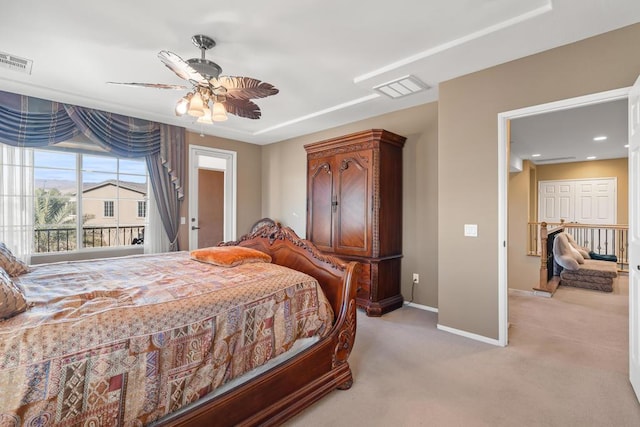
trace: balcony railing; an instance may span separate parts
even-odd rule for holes
[[[145,226],[84,226],[82,229],[82,247],[87,248],[124,246],[143,243],[143,239]],[[39,228],[34,229],[34,244],[36,253],[58,252],[76,250],[77,248],[76,228],[68,227],[57,227]]]
[[[628,225],[599,225],[559,222],[561,223],[546,223],[549,230],[562,226],[573,237],[577,244],[585,248],[589,251],[602,255],[616,255],[618,262],[618,269],[621,271],[628,271]],[[534,222],[528,223],[528,255],[540,256],[541,252],[540,241],[540,223]]]

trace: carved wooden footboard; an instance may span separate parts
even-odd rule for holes
[[[300,239],[292,230],[277,223],[271,224],[267,223],[237,241],[224,244],[255,248],[269,254],[274,262],[309,274],[318,280],[333,308],[335,315],[335,322],[329,335],[286,362],[221,395],[210,398],[206,397],[190,406],[161,420],[157,425],[183,426],[278,425],[296,414],[336,388],[347,389],[351,387],[353,379],[347,359],[353,347],[356,331],[356,284],[360,266],[354,262],[346,263],[336,258],[322,254],[308,241]]]

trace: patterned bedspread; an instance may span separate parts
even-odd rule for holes
[[[59,263],[34,267],[32,272],[17,278],[16,283],[23,287],[32,306],[28,311],[0,323],[0,426],[115,426],[138,426],[147,424],[194,401],[218,387],[287,351],[298,338],[327,334],[333,321],[331,308],[315,279],[302,273],[273,264],[257,263],[224,268],[191,260],[186,252],[149,256],[145,255],[94,261]]]

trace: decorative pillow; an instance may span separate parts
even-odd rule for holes
[[[566,233],[568,241],[573,248],[578,251],[578,253],[583,257],[582,262],[578,259],[577,261],[580,263],[584,263],[584,259],[590,259],[590,256],[588,250],[578,245],[571,234],[567,233]]]
[[[576,261],[580,264],[584,264],[584,258],[578,250],[571,245],[569,245],[569,247],[571,254]]]
[[[2,242],[0,242],[0,268],[2,268],[12,277],[18,276],[28,272],[28,267],[25,263],[20,260],[16,258],[6,245]]]
[[[190,253],[191,258],[200,261],[223,267],[231,267],[242,264],[249,263],[263,262],[270,263],[272,258],[266,253],[250,248],[238,246],[221,246],[219,247],[211,247],[193,250]]]
[[[580,254],[581,254],[584,259],[590,259],[591,257],[588,251],[585,249],[581,247],[577,247],[579,248],[576,248]]]
[[[4,319],[9,318],[26,310],[28,305],[20,288],[14,284],[10,277],[4,270],[0,268],[0,319]]]
[[[574,257],[571,251],[571,246],[565,233],[559,233],[555,238],[553,244],[553,253],[555,261],[562,267],[568,270],[579,270],[579,265],[577,261]]]

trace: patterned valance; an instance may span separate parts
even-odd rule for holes
[[[0,91],[0,141],[9,145],[27,147],[41,147],[68,140],[81,133],[107,151],[122,157],[143,157],[160,152],[161,140],[160,123],[148,121],[97,110],[81,107]]]

